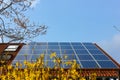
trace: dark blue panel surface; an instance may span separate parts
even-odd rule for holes
[[[48,45],[53,46],[51,45],[56,45],[57,47],[58,43],[56,42],[48,42]]]
[[[62,54],[67,54],[65,55],[72,54],[70,55],[74,54],[74,51],[73,50],[61,50]]]
[[[92,43],[82,43],[83,45],[88,46],[88,45],[91,46],[95,44]]]
[[[33,55],[36,54],[40,54],[38,55],[42,54],[46,54],[46,50],[42,49],[44,50],[39,49],[35,49],[34,51],[33,49]]]
[[[93,60],[93,58],[89,55],[78,55],[79,59],[82,60]]]
[[[54,46],[48,45],[48,49],[59,49],[59,46]]]
[[[98,61],[99,65],[100,63],[101,68],[117,68],[115,64],[111,61]]]
[[[97,68],[98,66],[96,62],[94,61],[81,61],[81,63],[84,69],[85,68]]]
[[[71,65],[68,65],[64,64],[64,66],[63,64],[64,68],[71,68]],[[79,61],[76,61],[77,64],[79,64]],[[63,61],[64,63],[68,61]],[[72,62],[72,61],[71,60],[71,62]]]
[[[47,54],[50,54],[54,52],[57,54],[60,54],[60,50],[58,49],[54,49],[56,50],[47,50]]]
[[[27,60],[25,59],[30,60],[31,56],[32,55],[26,55],[28,56],[22,55],[17,55],[15,58],[15,60]]]
[[[97,47],[93,45],[94,46],[84,46],[88,49],[99,49]]]
[[[90,53],[95,55],[96,54],[104,54],[99,50],[89,50]]]
[[[60,45],[70,46],[70,43],[68,42],[60,42]]]
[[[88,50],[75,50],[75,51],[77,55],[82,54],[90,54],[86,51]]]
[[[47,46],[45,45],[38,45],[34,47],[36,48],[34,49],[47,49]]]
[[[83,45],[79,42],[71,42],[72,45],[78,46],[82,46]]]
[[[64,61],[65,60],[77,60],[76,55],[67,55],[67,57],[68,58],[64,59],[64,55],[62,55]]]
[[[61,49],[72,49],[72,47],[70,46],[61,46]]]
[[[73,46],[73,47],[75,50],[78,49],[86,49],[82,46]]]
[[[103,55],[93,55],[96,60],[109,60],[109,58],[107,56]]]
[[[32,56],[31,60],[35,60],[39,58],[40,55],[32,55]]]

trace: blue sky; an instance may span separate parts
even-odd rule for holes
[[[48,30],[46,35],[35,38],[34,41],[49,42],[91,42],[97,43],[101,47],[110,55],[117,61],[120,63],[120,32],[113,28],[113,26],[117,26],[120,30],[120,0],[36,0],[29,10],[27,12],[27,16],[33,21],[42,25],[43,24],[44,24],[48,26]]]

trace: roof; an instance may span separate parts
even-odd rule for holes
[[[74,59],[76,60],[79,65],[80,63],[81,68],[94,68],[92,69],[96,68],[107,69],[109,68],[114,69],[112,68],[116,69],[120,67],[119,66],[117,62],[110,56],[101,48],[96,44],[94,43],[86,43],[82,42],[84,43],[76,42],[36,42],[38,43],[33,42],[35,43],[31,43],[24,45],[23,46],[21,50],[20,50],[18,54],[13,61],[13,64],[18,61],[20,61],[22,64],[25,59],[25,56],[23,55],[27,54],[27,60],[30,61],[32,60],[33,62],[37,60],[35,59],[38,58],[41,53],[45,54],[45,56],[44,60],[47,61],[48,61],[48,65],[51,67],[54,67],[54,64],[53,59],[50,59],[50,53],[55,52],[56,52],[57,56],[61,58],[63,62],[70,60],[74,60]],[[60,65],[64,68],[69,68],[69,66],[64,65]],[[62,58],[66,55],[67,55],[67,59]]]
[[[30,61],[35,62],[36,60],[36,58],[38,58],[40,54],[44,54],[45,56],[44,61],[47,61],[48,63],[47,65],[52,68],[54,65],[53,59],[50,59],[50,54],[54,52],[56,52],[56,55],[61,58],[61,59],[63,62],[67,61],[71,61],[75,59],[76,60],[78,64],[80,64],[82,71],[82,73],[79,73],[83,76],[88,76],[92,73],[94,72],[98,75],[96,76],[106,76],[111,77],[109,76],[116,77],[119,75],[118,72],[120,69],[120,65],[107,53],[99,46],[95,43],[88,43],[82,42],[84,43],[78,42],[33,42],[28,44],[18,43],[8,43],[0,44],[0,54],[1,60],[3,56],[4,58],[3,54],[11,55],[12,56],[8,56],[6,60],[8,64],[11,64],[12,62],[13,66],[16,62],[20,61],[23,65],[23,61],[27,59],[27,61]],[[60,66],[66,69],[70,67],[71,66],[64,65],[62,65]],[[62,58],[66,55],[67,55],[67,59]],[[27,58],[24,56],[27,55]],[[24,69],[24,66],[23,67]]]

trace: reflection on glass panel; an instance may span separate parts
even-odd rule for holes
[[[74,49],[86,49],[82,46],[73,46]]]
[[[64,66],[63,64],[64,68],[71,68],[71,65],[68,65],[64,64]],[[72,62],[74,61],[66,60],[62,61],[65,63],[69,61]],[[77,64],[79,64],[79,61],[76,61]]]
[[[15,58],[15,60],[30,60],[31,56],[32,55],[17,55]]]
[[[90,54],[86,51],[88,50],[75,50],[75,51],[77,55],[82,54]]]
[[[99,50],[90,50],[88,51],[92,54],[104,54]]]
[[[23,45],[22,49],[33,49],[34,47],[34,45]]]
[[[48,46],[56,45],[57,47],[58,43],[59,42],[48,42]]]
[[[81,63],[84,69],[85,68],[98,68],[98,66],[96,62],[94,61],[81,61]]]
[[[22,48],[18,54],[32,54],[32,50],[28,49],[24,49],[24,51]]]
[[[72,49],[71,46],[61,46],[61,49]]]
[[[37,43],[35,42],[32,42],[28,43],[28,45],[35,45]]]
[[[115,64],[111,61],[97,61],[102,68],[117,68]]]
[[[64,55],[64,54],[68,55],[69,54],[73,54],[74,56],[74,51],[72,50],[61,50],[62,54]]]
[[[48,48],[49,49],[59,49],[59,46],[53,46],[49,45]]]
[[[83,45],[79,42],[71,42],[72,45],[78,46],[82,46]]]
[[[43,50],[39,49],[35,49],[33,52],[33,54],[46,54],[46,50],[42,49]]]
[[[70,46],[70,43],[68,42],[60,42],[60,45],[69,46]]]
[[[62,59],[65,60],[77,60],[76,55],[62,55]],[[66,56],[67,56],[67,57],[66,58]]]
[[[93,60],[93,58],[89,55],[78,55],[79,59],[82,60]]]
[[[43,45],[39,45],[35,46],[35,49],[47,49],[47,46]]]
[[[107,56],[103,55],[93,55],[96,60],[109,60],[109,58]]]
[[[47,45],[47,42],[38,42],[35,44],[40,45]]]

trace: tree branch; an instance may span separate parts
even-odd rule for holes
[[[10,4],[5,7],[1,9],[0,8],[0,13],[1,13],[12,5],[14,3],[11,2]]]

